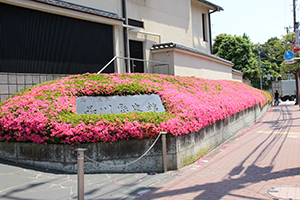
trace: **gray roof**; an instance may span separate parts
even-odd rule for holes
[[[197,0],[199,1],[210,6],[214,7],[216,9],[214,10],[221,11],[219,10],[224,10],[222,7],[217,5],[205,0]]]
[[[83,6],[59,0],[34,0],[36,1],[56,6],[70,9],[79,11],[96,15],[109,18],[115,19],[123,21],[125,20],[123,18],[118,16],[117,14],[109,12],[96,9]],[[217,11],[221,10],[225,10],[222,7],[205,0],[197,0],[199,1],[210,6],[214,7]]]
[[[43,3],[44,3],[60,7],[74,10],[79,11],[96,15],[113,19],[124,21],[125,20],[117,15],[117,14],[109,12],[96,9],[83,6],[66,2],[59,0],[34,0]]]
[[[238,70],[232,68],[232,71],[238,73],[242,75],[244,74],[242,71]]]
[[[218,57],[201,50],[189,47],[179,44],[171,42],[171,43],[154,44],[151,48],[151,50],[155,50],[171,48],[177,48],[192,52],[204,55],[215,59],[220,61],[225,62],[233,66],[234,64],[232,62],[222,58]]]

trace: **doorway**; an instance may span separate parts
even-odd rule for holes
[[[130,49],[130,56],[131,58],[144,59],[143,52],[143,42],[135,41],[131,40],[129,41]],[[132,60],[130,61],[131,65],[131,72],[134,73],[144,73],[144,62],[142,61],[138,61]]]

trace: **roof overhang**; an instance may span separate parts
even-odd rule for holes
[[[175,49],[187,52],[192,53],[199,56],[215,62],[221,63],[228,66],[233,67],[234,65],[232,62],[219,57],[213,55],[198,49],[193,48],[183,45],[172,42],[171,43],[155,44],[152,45],[151,50],[153,52],[165,50],[172,50],[170,49],[177,50]]]
[[[123,21],[124,19],[118,16],[117,14],[109,12],[96,9],[75,4],[59,0],[32,0],[35,1],[47,4],[59,7],[69,9],[78,11],[91,14],[96,15],[103,17],[106,17],[112,19],[119,20]]]
[[[198,1],[211,7],[212,10],[217,11],[223,11],[224,9],[220,6],[205,0],[198,0]]]
[[[244,73],[238,70],[234,69],[232,69],[232,74],[243,76],[244,74]]]
[[[3,3],[15,6],[31,9],[54,14],[75,18],[100,23],[111,25],[122,26],[124,19],[114,13],[104,11],[83,6],[62,1],[58,0],[0,0],[1,3]]]

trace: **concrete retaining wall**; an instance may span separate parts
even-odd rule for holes
[[[101,143],[93,144],[84,144],[76,146],[57,144],[51,144],[45,145],[41,144],[21,143],[10,143],[0,142],[0,158],[50,169],[68,172],[77,172],[77,155],[74,148],[86,148],[85,155],[92,159],[106,165],[123,165],[133,161],[140,157],[145,152],[146,152],[153,143],[155,139],[149,139],[147,140],[136,140],[115,142],[111,144],[105,144]],[[193,133],[176,137],[167,138],[167,160],[168,170],[172,170],[177,169],[194,162],[206,153],[217,146],[231,136],[257,122],[267,112],[271,105],[267,104],[262,109],[258,105],[235,114],[202,129],[198,132]],[[158,172],[162,171],[162,147],[160,138],[158,141],[145,157],[131,165],[124,167],[116,168],[108,166],[102,166],[85,159],[85,173],[102,172]]]
[[[67,76],[70,76],[67,74],[44,74],[24,73],[10,73],[0,72],[0,102],[2,102],[11,96],[15,93],[20,92],[24,87],[28,88],[37,84],[52,80],[53,80]]]

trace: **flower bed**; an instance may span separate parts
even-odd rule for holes
[[[270,94],[238,82],[225,80],[211,80],[198,78],[151,74],[84,74],[71,76],[37,85],[14,95],[0,104],[0,141],[13,142],[17,141],[39,143],[56,143],[71,144],[103,142],[112,142],[122,140],[153,138],[161,131],[167,131],[169,135],[174,136],[196,132],[206,126],[259,103],[261,107],[273,99]],[[137,112],[121,114],[76,115],[76,100],[78,96],[104,96],[146,94],[154,94],[158,94],[161,98],[167,113],[141,113]]]

